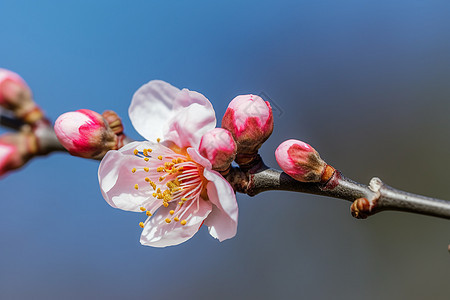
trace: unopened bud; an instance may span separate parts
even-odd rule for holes
[[[222,127],[230,131],[232,134],[237,144],[237,149],[238,155],[256,155],[258,150],[271,134],[273,130],[273,116],[272,109],[268,101],[264,101],[261,97],[254,95],[240,95],[233,99],[230,103],[222,120]]]
[[[38,145],[37,140],[33,133],[29,132],[21,132],[17,133],[12,133],[4,134],[0,136],[0,176],[4,175],[8,172],[12,170],[17,169],[21,167],[27,163],[33,156],[37,154],[38,150]]]
[[[30,124],[34,123],[44,118],[44,114],[43,113],[33,100],[31,90],[22,78],[17,74],[11,71],[4,69],[0,69],[0,105],[9,110],[13,111],[16,117]]]
[[[221,128],[214,128],[203,135],[199,147],[199,151],[201,155],[208,159],[211,163],[214,170],[220,171],[224,171],[228,168],[235,157],[237,148],[234,139],[229,131]]]
[[[276,159],[279,165],[283,170],[283,171],[296,180],[303,182],[325,182],[330,179],[334,172],[334,168],[326,164],[320,157],[317,151],[309,145],[301,141],[291,139],[286,141],[279,145],[275,152]]]
[[[74,112],[65,113],[58,117],[55,123],[55,132],[59,141],[72,155],[87,158],[99,159],[103,157],[107,151],[117,149],[117,137],[109,126],[106,120],[99,113],[86,109],[82,109]]]

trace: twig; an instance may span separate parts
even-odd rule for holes
[[[237,192],[243,193],[253,196],[265,191],[274,190],[281,190],[307,193],[337,198],[353,202],[351,208],[352,215],[357,218],[363,219],[378,212],[386,210],[391,210],[409,212],[443,218],[450,219],[450,201],[441,200],[409,193],[393,188],[385,184],[378,178],[373,178],[368,186],[356,182],[344,176],[338,170],[333,174],[329,181],[324,184],[320,183],[306,183],[300,182],[292,178],[283,172],[267,167],[259,157],[254,164],[248,168],[236,167],[231,168],[225,176],[230,183]]]

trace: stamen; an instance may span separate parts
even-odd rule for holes
[[[146,157],[143,159],[147,162],[150,160],[148,159],[150,158]]]
[[[136,172],[136,168],[134,168],[131,170],[133,174],[134,173]]]
[[[161,139],[159,138],[157,138],[157,142],[159,143]]]
[[[174,209],[173,211],[172,209],[169,213],[172,215],[175,213]]]
[[[174,219],[175,222],[178,222],[179,220],[178,216],[177,218],[176,216]]]
[[[134,155],[136,155],[140,152],[136,149],[133,151]]]
[[[142,222],[140,222],[139,225],[141,228],[144,228],[144,223]]]
[[[162,160],[162,156],[160,154],[157,158],[160,160]]]
[[[138,188],[138,184],[134,184],[136,185],[134,187],[137,191],[139,187]]]
[[[185,224],[186,226],[187,221],[185,220],[183,220],[179,223],[184,226]]]
[[[165,219],[166,223],[169,223],[167,224],[171,223],[171,219],[167,218]]]
[[[145,210],[146,212],[146,208],[142,207],[140,207],[140,210],[144,212]]]
[[[144,167],[144,171],[147,172],[149,172],[149,168],[148,167]]]
[[[146,214],[148,216],[152,216],[152,213],[149,211],[147,211]]]

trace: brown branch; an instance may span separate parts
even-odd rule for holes
[[[344,176],[337,170],[325,184],[312,182],[308,183],[300,182],[292,178],[285,173],[268,167],[263,163],[262,159],[258,157],[251,167],[232,167],[225,176],[236,192],[244,193],[253,196],[265,191],[276,190],[292,191],[319,195],[346,200],[352,202],[351,209],[352,215],[357,218],[362,219],[381,211],[390,210],[409,212],[443,218],[450,219],[450,201],[441,200],[409,193],[393,188],[385,184],[378,178],[373,178],[368,186],[356,182]]]

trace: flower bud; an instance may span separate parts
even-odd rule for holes
[[[268,101],[264,101],[261,97],[254,95],[240,95],[233,99],[230,103],[222,120],[222,127],[230,131],[232,134],[237,144],[237,149],[238,155],[242,154],[247,155],[256,155],[257,151],[268,138],[271,134],[273,130],[273,118],[272,109]]]
[[[109,126],[106,120],[99,113],[86,109],[82,109],[74,112],[65,113],[58,117],[55,123],[55,132],[59,141],[72,155],[87,158],[100,159],[110,150],[117,149],[117,137]]]
[[[236,154],[236,144],[230,132],[227,130],[220,128],[214,128],[203,135],[199,147],[199,151],[202,156],[208,159],[211,163],[213,169],[219,171],[223,171],[227,170],[231,163],[234,159]]]
[[[14,112],[15,116],[29,124],[34,123],[44,118],[44,115],[40,108],[35,103],[32,98],[31,90],[22,78],[17,74],[5,69],[0,69],[0,105]]]
[[[33,133],[29,132],[20,132],[18,133],[12,133],[4,134],[0,136],[0,176],[1,176],[12,170],[17,169],[21,167],[27,163],[33,156],[37,154],[38,150],[38,146],[37,139]]]
[[[279,145],[275,152],[276,159],[279,165],[283,170],[283,171],[296,180],[303,182],[325,182],[329,180],[334,172],[334,168],[326,164],[320,157],[317,151],[309,145],[301,141],[291,139],[286,141]]]

